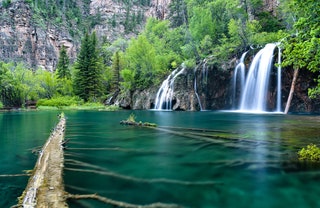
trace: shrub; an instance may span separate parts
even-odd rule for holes
[[[0,108],[1,110],[4,106],[2,102],[0,100]]]
[[[56,97],[49,99],[42,99],[38,100],[37,104],[37,108],[39,106],[46,106],[57,107],[68,106],[75,105],[79,105],[83,104],[83,102],[80,98],[76,97],[64,96],[60,96],[62,97]]]
[[[307,161],[320,162],[320,148],[318,147],[314,144],[310,144],[309,146],[308,144],[306,148],[303,148],[298,152],[299,160]]]

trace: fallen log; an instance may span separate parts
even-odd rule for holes
[[[157,125],[153,123],[145,122],[140,122],[142,121],[138,122],[127,120],[123,120],[119,122],[121,123],[120,124],[124,125],[137,126],[152,127],[156,127]]]
[[[26,188],[21,197],[19,197],[19,204],[15,207],[21,207],[32,208],[36,207],[47,208],[60,208],[67,207],[63,181],[62,175],[64,164],[63,146],[62,148],[64,137],[66,119],[62,113],[59,117],[60,118],[59,122],[54,129],[39,154],[37,162],[32,172],[32,174],[29,180]]]

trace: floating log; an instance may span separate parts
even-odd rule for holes
[[[156,127],[157,125],[153,123],[143,122],[139,121],[141,122],[137,122],[128,120],[123,120],[119,122],[121,123],[119,124],[126,125],[137,126],[152,127]]]
[[[20,203],[15,207],[20,207],[33,208],[37,207],[46,208],[59,208],[68,207],[66,201],[63,180],[62,176],[64,164],[64,160],[63,149],[62,144],[63,144],[66,120],[63,114],[58,117],[60,118],[59,122],[53,130],[50,136],[40,152],[37,162],[35,166],[32,174],[28,182],[27,186],[25,190],[20,198]]]

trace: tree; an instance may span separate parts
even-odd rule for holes
[[[90,36],[87,32],[82,40],[80,52],[77,58],[75,65],[76,72],[74,82],[75,95],[76,94],[86,102],[90,100],[95,101],[102,95],[102,68],[103,66],[101,58],[99,58],[97,46],[97,39],[96,34],[94,31]]]
[[[71,77],[71,75],[69,67],[69,58],[67,54],[67,50],[66,50],[65,46],[62,46],[60,50],[58,63],[57,66],[57,77],[60,79],[65,78],[70,79]]]
[[[320,72],[320,17],[319,13],[318,8],[320,8],[320,2],[311,0],[303,1],[297,0],[293,0],[288,3],[290,10],[297,21],[293,24],[294,35],[289,35],[284,42],[284,60],[282,64],[284,66],[291,66],[295,71],[295,76],[293,80],[289,98],[287,104],[288,106],[287,108],[288,110],[294,89],[295,81],[298,75],[298,70],[307,69],[313,72]],[[315,97],[319,91],[320,87],[320,77],[318,77],[318,86],[313,89],[309,90],[310,95]]]
[[[114,55],[113,57],[112,68],[112,75],[113,73],[112,82],[112,87],[114,91],[119,91],[120,77],[120,71],[122,67],[121,64],[121,58],[119,54],[121,52],[117,51]]]
[[[23,92],[21,84],[18,81],[14,75],[14,69],[15,67],[13,63],[8,63],[0,62],[0,95],[1,101],[5,107],[21,107],[23,103]]]

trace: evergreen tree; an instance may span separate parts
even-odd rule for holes
[[[67,54],[66,48],[63,46],[62,46],[60,51],[59,58],[57,66],[57,77],[60,79],[65,78],[69,79],[71,78],[71,74],[69,68],[69,58]]]
[[[90,36],[87,32],[83,40],[82,40],[80,52],[77,58],[77,61],[75,65],[76,73],[74,83],[75,94],[86,101],[93,100],[91,101],[96,101],[98,97],[102,96],[102,63],[98,55],[97,44],[97,40],[95,32]]]
[[[120,67],[121,69],[120,58],[119,51],[115,52],[115,53],[113,57],[112,68],[113,77],[112,82],[112,86],[114,89],[114,91],[119,91],[120,75]]]

